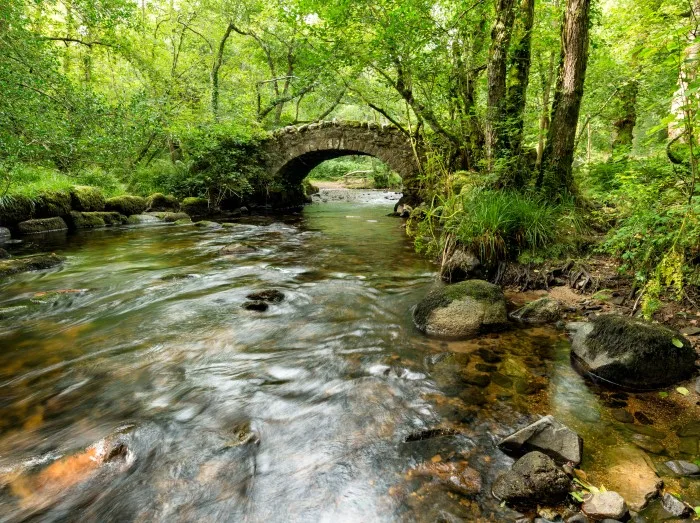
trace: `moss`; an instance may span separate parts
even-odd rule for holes
[[[70,191],[71,197],[71,205],[73,210],[78,211],[86,212],[103,211],[105,207],[105,198],[99,189],[91,186],[73,186]]]
[[[31,198],[21,195],[10,195],[0,198],[0,225],[9,226],[13,226],[20,222],[33,218],[35,210],[35,205]]]
[[[86,214],[90,214],[101,217],[107,226],[114,226],[126,224],[128,223],[128,218],[122,214],[118,212],[110,211],[112,212],[106,212],[84,213]]]
[[[190,225],[193,223],[191,219],[189,218],[185,219],[180,219],[174,222],[176,226],[177,225]]]
[[[128,224],[135,225],[148,224],[155,223],[159,223],[163,220],[161,220],[155,216],[147,214],[139,214],[137,215],[132,215],[128,217],[127,222]]]
[[[0,277],[5,277],[14,274],[35,270],[39,270],[51,268],[61,264],[65,258],[52,253],[53,254],[42,254],[0,261]]]
[[[153,211],[177,211],[181,208],[177,198],[171,195],[165,195],[161,193],[155,193],[150,195],[147,201],[147,205],[146,210]]]
[[[67,191],[47,191],[38,195],[35,205],[35,217],[40,218],[62,217],[68,215],[71,210],[71,194]]]
[[[311,196],[312,195],[320,193],[320,189],[307,180],[306,179],[302,182],[304,190],[304,191],[307,196]]]
[[[66,230],[67,226],[62,217],[55,217],[51,218],[34,219],[18,223],[18,229],[21,234],[32,234],[53,231]]]
[[[139,196],[125,195],[123,196],[119,196],[107,199],[105,203],[105,210],[117,212],[125,216],[129,216],[143,213],[149,205],[146,199]]]
[[[183,200],[181,206],[183,211],[189,215],[201,216],[209,214],[210,210],[208,200],[203,198],[189,197]]]
[[[105,221],[101,215],[102,213],[71,211],[69,219],[69,224],[72,229],[82,229],[103,227],[106,225]]]
[[[155,217],[168,223],[173,223],[179,220],[190,220],[190,216],[188,214],[181,212],[152,212],[147,214]]]
[[[193,224],[197,227],[202,228],[215,229],[222,228],[222,227],[219,223],[211,221],[202,220],[195,223]]]

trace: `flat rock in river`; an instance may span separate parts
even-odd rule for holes
[[[583,447],[583,440],[577,434],[550,415],[548,415],[503,439],[498,443],[498,447],[505,452],[517,455],[521,455],[527,452],[535,450],[545,453],[560,463],[572,462],[575,466],[581,462]]]

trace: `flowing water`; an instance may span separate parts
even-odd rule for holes
[[[542,414],[552,413],[579,432],[586,442],[586,467],[593,480],[608,481],[610,464],[657,468],[668,456],[688,458],[674,430],[697,414],[692,408],[668,411],[656,394],[634,395],[595,390],[570,368],[566,335],[552,328],[519,329],[466,342],[447,342],[425,338],[411,324],[411,308],[435,282],[435,266],[413,252],[399,219],[387,216],[394,202],[388,194],[310,206],[297,216],[241,219],[233,227],[214,230],[175,225],[116,229],[46,237],[15,246],[15,254],[48,248],[68,257],[60,269],[18,275],[0,283],[0,307],[27,306],[0,321],[0,520],[235,521],[511,521],[518,515],[491,497],[489,484],[513,462],[494,447],[494,441]],[[634,445],[639,422],[621,423],[614,415],[620,409],[646,412],[662,448],[657,456]],[[286,297],[263,312],[243,309],[247,293],[277,288]],[[479,473],[458,486],[449,478],[467,467]],[[221,254],[222,247],[238,243],[235,254]],[[697,484],[682,486],[697,496]]]

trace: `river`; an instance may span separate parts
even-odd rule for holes
[[[641,410],[651,396],[597,391],[570,368],[566,335],[552,328],[519,329],[466,342],[446,342],[426,338],[413,327],[410,308],[436,283],[436,266],[415,254],[399,219],[387,216],[394,203],[390,194],[373,197],[309,205],[299,216],[242,218],[232,227],[214,230],[172,225],[98,230],[25,241],[14,253],[51,249],[68,257],[62,268],[16,276],[0,284],[0,307],[28,305],[23,313],[0,323],[0,520],[84,521],[455,521],[513,521],[518,514],[491,498],[489,486],[513,461],[495,448],[494,441],[542,414],[552,413],[583,435],[592,477],[612,460],[605,449],[641,455],[630,430],[611,415],[620,405]],[[444,479],[453,467],[468,466],[478,472],[480,488],[468,495]],[[277,288],[285,297],[264,312],[243,309],[247,293]],[[234,255],[220,253],[230,243],[242,246]],[[657,422],[666,438],[668,420],[660,414]],[[667,454],[679,454],[670,434]],[[108,460],[103,455],[105,445],[113,450]]]

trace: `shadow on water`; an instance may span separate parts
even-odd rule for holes
[[[0,307],[28,305],[21,313],[0,323],[0,520],[61,520],[79,512],[86,519],[280,521],[441,520],[508,521],[517,515],[490,497],[490,482],[513,462],[495,448],[495,440],[541,415],[552,413],[580,433],[586,442],[586,467],[594,481],[608,481],[611,447],[625,459],[618,465],[656,467],[669,456],[683,456],[689,445],[674,430],[696,411],[668,413],[655,394],[640,395],[605,392],[585,383],[569,366],[568,342],[561,332],[548,328],[519,329],[466,342],[428,340],[414,329],[409,310],[434,282],[435,267],[414,253],[398,219],[386,216],[395,202],[382,199],[365,204],[338,202],[307,207],[300,217],[240,220],[233,228],[205,231],[187,225],[100,231],[51,238],[50,248],[68,257],[62,269],[17,276],[1,284]],[[247,293],[272,288],[281,290],[286,298],[263,313],[242,309]],[[476,470],[467,484],[455,485],[446,479],[453,470]],[[660,444],[642,451],[638,431]],[[614,417],[624,408],[638,418],[623,423]],[[36,293],[61,289],[76,291],[37,299]],[[232,255],[219,252],[230,243],[246,246]]]

